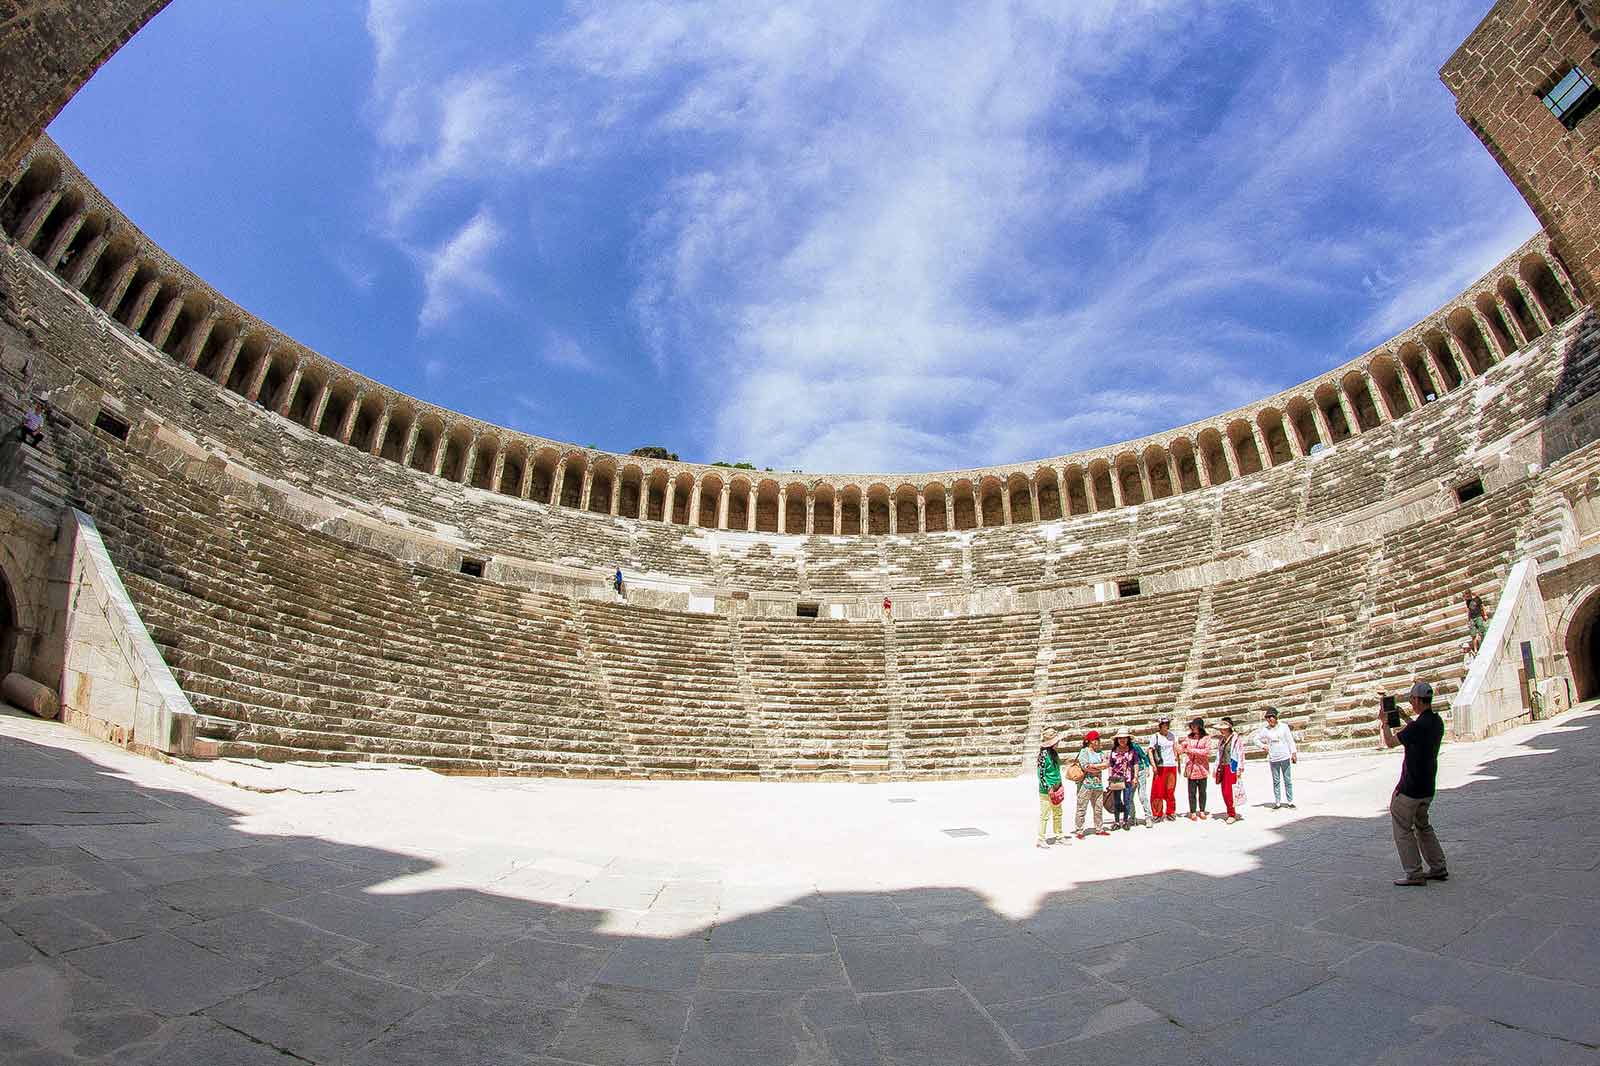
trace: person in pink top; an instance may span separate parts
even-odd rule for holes
[[[1188,735],[1177,743],[1178,752],[1182,767],[1182,773],[1188,782],[1189,820],[1203,819],[1207,817],[1207,788],[1213,751],[1213,743],[1207,735],[1203,719],[1197,717],[1190,721]]]

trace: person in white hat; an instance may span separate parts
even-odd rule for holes
[[[1446,858],[1431,823],[1430,809],[1435,793],[1438,754],[1444,733],[1443,719],[1432,709],[1433,689],[1429,682],[1419,681],[1410,690],[1409,699],[1415,718],[1396,708],[1395,714],[1405,723],[1396,732],[1380,700],[1378,719],[1385,747],[1404,746],[1405,752],[1400,779],[1392,796],[1390,809],[1394,838],[1406,876],[1393,882],[1398,887],[1417,887],[1448,880]]]
[[[1039,795],[1039,817],[1036,846],[1042,848],[1058,843],[1065,843],[1068,838],[1062,833],[1064,792],[1057,748],[1061,738],[1056,728],[1046,728],[1043,733],[1037,760]]]

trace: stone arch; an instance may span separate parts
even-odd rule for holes
[[[1259,411],[1256,416],[1255,423],[1266,445],[1268,453],[1267,457],[1269,465],[1276,466],[1292,461],[1295,453],[1288,436],[1288,431],[1285,425],[1283,413],[1278,408],[1268,407]]]
[[[1350,409],[1354,411],[1359,432],[1366,432],[1378,427],[1382,422],[1376,402],[1370,393],[1365,376],[1359,371],[1352,370],[1347,372],[1340,381],[1340,387],[1349,403]]]
[[[692,516],[690,524],[704,528],[718,528],[720,497],[725,483],[722,476],[715,472],[706,472],[699,479],[699,492],[698,508]]]
[[[10,578],[15,571],[8,549],[5,558],[0,559],[0,677],[14,671],[21,672],[25,671],[29,649],[27,635],[33,629],[24,618],[22,605],[15,591],[16,586]]]
[[[449,481],[459,483],[463,481],[467,471],[468,458],[474,443],[474,433],[470,426],[458,425],[448,431],[443,442],[442,461],[439,467],[439,475]]]
[[[493,487],[495,492],[512,497],[521,497],[525,478],[528,471],[528,445],[524,440],[514,439],[508,443],[504,449],[504,460],[501,465],[498,481]]]
[[[793,535],[803,535],[805,531],[805,513],[806,487],[803,483],[791,481],[783,486],[782,491],[784,498],[783,525],[781,532]]]
[[[648,521],[666,522],[665,503],[666,488],[670,481],[670,475],[664,468],[656,467],[642,477],[642,491],[641,510],[642,516]]]
[[[731,530],[744,531],[749,528],[750,507],[749,500],[752,483],[749,477],[742,475],[735,475],[729,481],[729,503],[726,527]]]
[[[1324,423],[1331,438],[1329,444],[1338,444],[1354,436],[1358,428],[1350,425],[1346,417],[1337,392],[1332,384],[1325,382],[1314,391],[1313,401],[1322,414]]]
[[[1448,392],[1459,387],[1463,379],[1462,371],[1458,366],[1454,355],[1443,332],[1437,329],[1431,329],[1423,335],[1423,342],[1445,380],[1435,382]]]
[[[1177,494],[1172,482],[1167,452],[1158,444],[1152,443],[1145,446],[1141,454],[1141,459],[1147,472],[1151,489],[1151,500],[1167,499]]]
[[[1091,461],[1085,466],[1087,502],[1089,509],[1097,511],[1112,508],[1115,503],[1110,477],[1109,463],[1103,457]]]
[[[299,381],[290,397],[286,415],[291,421],[308,428],[315,428],[311,426],[316,400],[324,384],[323,370],[309,365],[302,369]]]
[[[1502,278],[1497,285],[1497,292],[1510,313],[1516,327],[1527,342],[1536,341],[1543,333],[1543,329],[1524,298],[1521,290],[1512,278]]]
[[[670,524],[685,526],[692,525],[693,517],[690,512],[690,506],[695,479],[691,472],[681,471],[669,479],[672,489],[672,502],[671,513],[667,520]]]
[[[1374,358],[1369,366],[1369,374],[1376,385],[1393,417],[1398,418],[1410,413],[1411,404],[1400,376],[1402,372],[1393,357],[1385,353]]]
[[[1038,520],[1038,516],[1033,513],[1032,490],[1028,476],[1020,471],[1012,473],[1005,483],[1005,489],[1010,505],[1011,522],[1014,524],[1031,523]]]
[[[832,483],[823,482],[816,485],[813,490],[813,532],[818,535],[832,535],[835,527],[837,500],[837,494]]]
[[[1497,300],[1490,293],[1480,293],[1475,300],[1475,307],[1483,322],[1487,324],[1492,342],[1502,357],[1516,350],[1518,346],[1507,323]]]
[[[23,222],[42,196],[49,194],[61,178],[62,170],[60,161],[50,155],[41,153],[32,159],[0,206],[0,228],[9,237],[14,239]]]
[[[1286,431],[1293,434],[1302,455],[1309,455],[1321,447],[1323,443],[1315,420],[1311,403],[1304,396],[1297,396],[1290,399],[1284,406],[1284,423]]]
[[[380,458],[397,463],[403,462],[406,458],[405,449],[417,416],[414,406],[410,402],[402,400],[391,408],[388,421],[383,431],[383,439],[379,442],[377,453]]]
[[[501,442],[498,435],[491,431],[482,433],[472,442],[463,472],[462,480],[472,487],[492,492],[494,471],[501,449]]]
[[[1572,612],[1563,637],[1563,643],[1575,690],[1575,700],[1582,701],[1600,696],[1600,585],[1586,591]]]
[[[946,532],[949,528],[946,510],[946,493],[943,483],[935,481],[924,486],[923,491],[925,514],[925,532]]]
[[[883,535],[889,532],[890,495],[888,487],[883,482],[870,485],[867,491],[868,519],[868,532],[873,535]]]
[[[1243,418],[1237,418],[1228,425],[1226,431],[1241,476],[1259,473],[1268,465],[1265,458],[1261,456],[1256,445],[1251,423]]]
[[[215,379],[225,354],[229,352],[243,327],[233,318],[218,318],[213,323],[195,356],[194,368],[196,372],[206,377]]]
[[[978,484],[979,512],[982,527],[999,527],[1003,525],[1005,506],[1003,500],[1004,485],[996,475],[982,477]]]
[[[1178,494],[1197,491],[1203,487],[1200,477],[1197,457],[1192,442],[1187,438],[1180,437],[1171,441],[1166,448],[1177,468],[1178,483],[1175,490]]]
[[[616,476],[616,460],[610,456],[603,454],[594,458],[590,464],[591,473],[589,477],[587,511],[591,513],[610,515],[611,502]]]
[[[531,466],[529,498],[543,504],[551,504],[555,488],[554,479],[560,459],[559,453],[553,448],[546,447],[538,450],[531,460]]]
[[[107,221],[104,213],[97,210],[86,210],[82,222],[63,248],[53,267],[53,272],[64,280],[70,279],[76,271],[80,258],[95,241],[105,232]]]
[[[79,289],[97,307],[109,312],[115,309],[105,307],[105,301],[112,296],[112,287],[136,255],[136,248],[131,238],[121,233],[111,237],[96,263],[80,284]]]
[[[1493,351],[1478,326],[1477,320],[1469,309],[1463,307],[1452,310],[1446,318],[1446,326],[1457,342],[1467,364],[1467,368],[1473,376],[1483,374],[1494,362]]]
[[[1137,457],[1132,452],[1125,452],[1113,457],[1111,468],[1118,484],[1123,505],[1132,506],[1146,502]]]
[[[861,511],[862,491],[856,484],[847,484],[839,492],[838,496],[841,509],[841,532],[848,535],[858,535],[862,533]]]
[[[777,503],[780,489],[777,482],[772,479],[763,479],[757,488],[757,518],[756,529],[760,532],[775,533],[780,532],[778,525],[778,508]]]
[[[617,512],[619,516],[634,519],[645,518],[642,507],[647,501],[646,481],[642,467],[635,463],[626,463],[619,471],[618,476],[620,487]]]
[[[234,362],[224,383],[224,388],[241,396],[247,396],[262,362],[267,356],[268,350],[267,341],[258,334],[247,334],[240,346]]]
[[[1547,321],[1552,327],[1564,321],[1573,314],[1574,308],[1565,290],[1544,257],[1536,253],[1524,257],[1519,266],[1518,272],[1545,314]]]
[[[907,483],[902,483],[893,492],[893,505],[895,517],[893,528],[899,534],[918,533],[917,491],[915,486]]]
[[[209,314],[208,296],[200,292],[186,292],[176,296],[177,313],[160,344],[160,350],[171,357],[181,359],[193,330],[199,327]]]
[[[410,458],[410,468],[427,473],[433,472],[442,442],[445,428],[442,419],[434,412],[425,412],[416,417],[416,431]]]
[[[1049,466],[1041,466],[1034,471],[1033,480],[1039,502],[1039,511],[1038,520],[1043,521],[1059,520],[1065,516],[1060,485],[1056,469]],[[929,512],[931,516],[933,506],[930,499]]]
[[[1215,428],[1207,428],[1198,434],[1196,440],[1196,458],[1198,463],[1202,464],[1206,475],[1212,485],[1225,483],[1231,479],[1231,475],[1223,448],[1221,434]]]
[[[84,196],[82,191],[75,187],[68,187],[63,191],[55,204],[47,213],[43,222],[38,228],[33,239],[27,249],[42,260],[71,220],[84,208]]]
[[[363,397],[357,409],[349,440],[351,446],[365,452],[371,452],[376,443],[375,436],[385,405],[385,397],[381,392],[371,391]]]
[[[346,418],[355,402],[356,384],[349,379],[343,379],[330,387],[316,430],[320,434],[327,437],[338,439]]]
[[[1400,347],[1396,357],[1399,365],[1411,381],[1421,403],[1425,405],[1437,399],[1442,393],[1442,387],[1433,380],[1433,374],[1420,344],[1414,341],[1408,341]]]
[[[953,526],[954,530],[965,530],[977,528],[977,515],[974,484],[969,480],[964,478],[954,482],[949,490],[952,498]]]

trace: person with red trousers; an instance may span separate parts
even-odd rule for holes
[[[1177,776],[1178,752],[1175,739],[1171,733],[1171,719],[1166,715],[1158,720],[1155,733],[1150,737],[1148,747],[1152,764],[1152,780],[1150,802],[1152,822],[1172,821],[1176,814],[1175,792]]]
[[[1235,786],[1243,769],[1244,755],[1243,738],[1235,732],[1233,719],[1224,716],[1219,723],[1217,781],[1220,785],[1226,809],[1227,823],[1232,824],[1242,819],[1235,806]]]

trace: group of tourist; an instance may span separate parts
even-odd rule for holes
[[[1188,781],[1188,820],[1207,819],[1207,782],[1216,781],[1220,786],[1228,824],[1240,822],[1245,801],[1241,777],[1248,745],[1230,717],[1220,718],[1214,740],[1201,717],[1190,720],[1186,737],[1173,736],[1170,717],[1162,717],[1142,745],[1125,729],[1114,733],[1109,751],[1103,749],[1100,731],[1089,730],[1075,755],[1064,758],[1059,749],[1067,741],[1055,727],[1043,730],[1037,761],[1039,816],[1036,846],[1043,848],[1092,834],[1102,836],[1139,825],[1148,827],[1177,818],[1176,781],[1181,776]],[[1396,847],[1405,873],[1394,885],[1410,888],[1448,880],[1447,860],[1429,819],[1444,724],[1432,707],[1433,687],[1419,680],[1408,693],[1409,715],[1392,698],[1380,698],[1378,723],[1384,747],[1405,747],[1400,779],[1391,797],[1390,813]],[[1295,808],[1292,769],[1298,758],[1292,729],[1280,719],[1277,708],[1268,707],[1249,743],[1265,751],[1273,788],[1272,808]],[[1076,785],[1074,829],[1071,834],[1063,832],[1063,809],[1068,781]],[[1111,814],[1111,829],[1104,827],[1103,811]]]
[[[1142,744],[1127,729],[1115,732],[1106,751],[1100,731],[1089,730],[1076,753],[1064,759],[1059,748],[1067,741],[1054,727],[1044,730],[1037,762],[1040,804],[1037,846],[1044,847],[1087,835],[1091,813],[1094,835],[1173,821],[1178,817],[1176,787],[1180,776],[1187,781],[1188,821],[1208,819],[1208,783],[1214,780],[1220,787],[1227,825],[1242,821],[1243,787],[1240,781],[1248,744],[1231,717],[1220,718],[1214,738],[1202,717],[1190,720],[1186,736],[1174,736],[1170,717],[1162,717]],[[1270,706],[1249,743],[1266,750],[1273,788],[1272,808],[1295,808],[1292,769],[1298,757],[1292,730]],[[1066,782],[1076,785],[1073,834],[1062,832]],[[1105,827],[1105,814],[1110,813],[1111,829]]]

